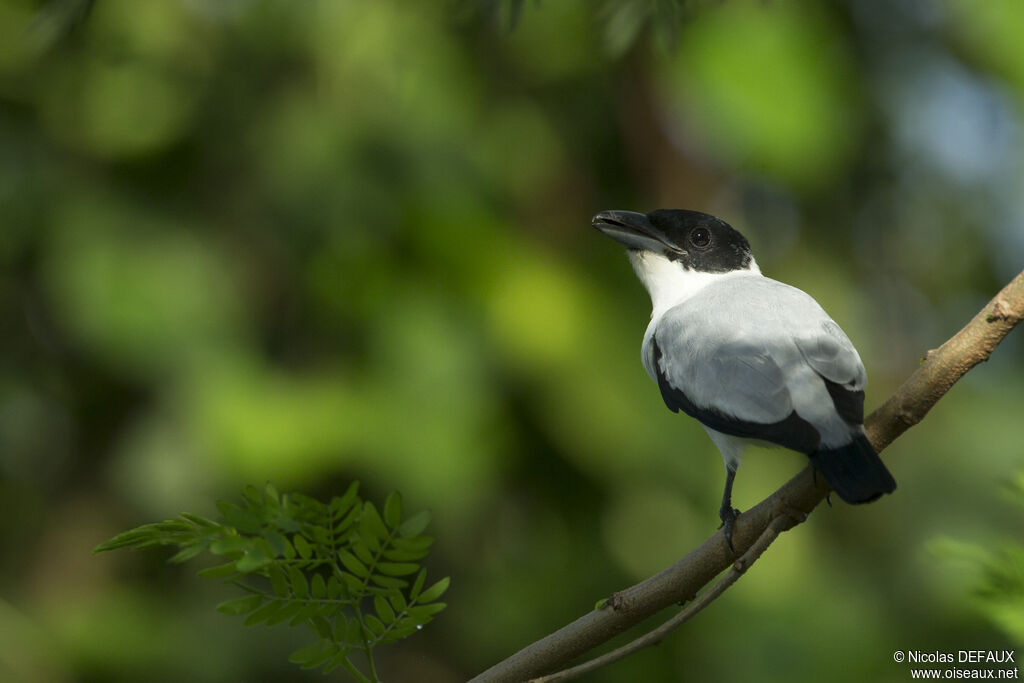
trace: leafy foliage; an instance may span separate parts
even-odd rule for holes
[[[1018,544],[1007,542],[993,549],[978,544],[959,541],[949,538],[938,538],[929,545],[932,554],[950,564],[956,564],[970,579],[969,604],[1016,643],[1024,643],[1024,548]]]
[[[955,562],[965,565],[971,570],[971,601],[976,609],[1015,642],[1024,644],[1024,547],[1017,541],[1006,541],[993,548],[949,538],[939,538],[931,543],[932,553],[950,563]],[[1017,474],[1016,480],[1009,488],[1009,495],[1024,505],[1024,469]]]
[[[270,483],[262,491],[250,485],[245,491],[243,505],[218,501],[222,523],[184,512],[178,519],[144,525],[122,533],[96,547],[94,553],[127,547],[136,549],[172,545],[179,549],[170,562],[184,562],[206,551],[229,561],[199,572],[200,576],[221,579],[242,589],[245,595],[224,601],[216,608],[224,614],[245,617],[244,625],[284,623],[308,627],[316,640],[292,654],[289,660],[305,668],[321,668],[325,673],[342,666],[360,681],[377,680],[372,654],[375,645],[393,642],[417,632],[447,605],[438,601],[449,586],[449,577],[427,586],[426,570],[419,566],[433,542],[432,537],[422,535],[430,520],[429,512],[421,511],[403,519],[402,498],[396,491],[387,497],[381,514],[372,502],[361,500],[356,481],[346,491],[326,504],[299,493],[281,495]],[[369,678],[355,666],[349,656],[356,650],[364,652],[369,667]]]

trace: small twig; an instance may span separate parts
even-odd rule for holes
[[[658,644],[673,631],[677,629],[710,604],[732,586],[763,553],[779,535],[802,521],[807,516],[789,512],[783,512],[768,525],[757,539],[740,558],[735,561],[728,571],[714,586],[702,593],[679,612],[655,629],[637,638],[623,646],[581,664],[556,673],[532,679],[530,683],[547,683],[572,679],[622,659],[642,649]]]

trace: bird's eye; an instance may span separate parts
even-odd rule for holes
[[[709,230],[705,228],[695,228],[690,234],[690,240],[693,245],[697,247],[707,247],[711,240],[711,236]]]

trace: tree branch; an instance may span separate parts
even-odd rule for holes
[[[617,649],[566,670],[532,679],[531,683],[547,683],[572,679],[621,659],[644,648],[658,644],[670,633],[681,626],[710,604],[736,582],[778,536],[782,532],[803,521],[805,517],[798,515],[785,514],[772,520],[761,535],[740,558],[735,561],[727,573],[711,588],[705,591],[683,609],[660,626]]]
[[[698,591],[734,561],[720,530],[676,563],[644,581],[611,596],[606,604],[530,645],[472,679],[471,683],[522,682],[557,670],[578,657],[666,607],[695,599]],[[864,421],[868,438],[879,453],[910,427],[920,422],[930,409],[967,371],[986,359],[1007,334],[1024,318],[1024,271],[999,292],[965,327],[938,348],[928,352],[920,365],[895,393]],[[809,514],[829,491],[827,484],[807,467],[765,500],[737,518],[733,534],[733,545],[745,559],[756,543],[758,547],[754,560],[778,534],[768,529],[778,519],[792,519]],[[709,602],[739,578],[739,573],[723,586],[728,576],[712,589]]]

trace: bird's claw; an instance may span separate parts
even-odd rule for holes
[[[720,510],[720,517],[722,522],[719,528],[721,528],[725,539],[731,553],[735,555],[736,551],[732,541],[732,534],[736,519],[741,514],[740,510],[731,507],[725,507]]]

